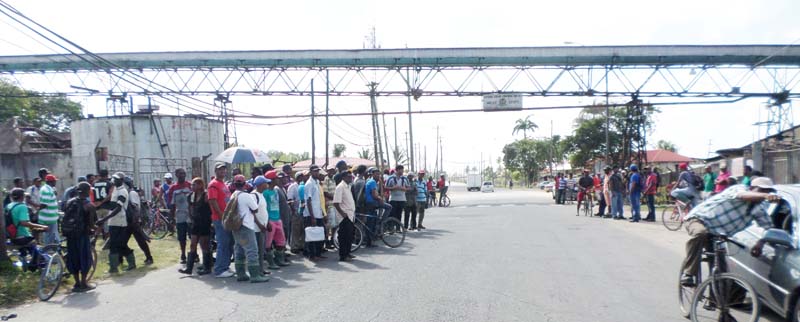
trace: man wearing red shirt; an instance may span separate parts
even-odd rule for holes
[[[426,186],[428,194],[428,205],[432,207],[435,202],[436,198],[435,190],[434,189],[432,177],[429,177]]]
[[[227,167],[224,162],[217,162],[215,165],[215,176],[211,181],[208,186],[207,198],[212,212],[212,221],[214,228],[215,237],[217,242],[217,248],[216,259],[213,272],[215,276],[221,278],[230,277],[235,274],[229,270],[230,261],[233,250],[234,242],[232,233],[224,228],[222,222],[222,214],[230,198],[231,193],[224,181],[226,175]]]
[[[446,181],[445,180],[445,176],[441,175],[437,183],[437,188],[440,192],[439,201],[439,206],[443,206],[443,198],[447,191]]]
[[[656,218],[655,201],[655,196],[657,192],[658,178],[655,172],[651,171],[650,167],[645,167],[646,180],[644,193],[646,197],[646,200],[649,211],[647,217],[643,220],[646,221],[655,222]]]

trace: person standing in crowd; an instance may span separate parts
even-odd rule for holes
[[[513,190],[513,180],[509,180],[509,190]]]
[[[136,268],[135,259],[133,250],[128,247],[128,242],[130,238],[130,234],[127,228],[127,223],[126,212],[129,201],[129,194],[123,183],[126,174],[117,171],[112,177],[114,188],[110,198],[113,208],[108,216],[100,220],[100,222],[107,221],[110,232],[110,249],[108,257],[109,259],[109,273],[119,273],[118,267],[120,263],[120,258],[124,256],[128,264],[127,270],[131,270]]]
[[[22,178],[18,177],[13,179],[13,186],[12,191],[15,187],[16,188],[22,189],[24,194],[24,181]],[[6,206],[12,202],[11,194],[9,190],[9,193],[4,197],[3,202],[3,208],[4,210]]]
[[[638,170],[638,166],[632,164],[629,168],[631,172],[628,191],[630,192],[630,198],[632,214],[630,222],[639,222],[641,219],[641,197],[643,189],[643,181],[641,176]]]
[[[178,168],[174,171],[177,178],[177,182],[171,185],[167,191],[167,199],[169,200],[171,217],[175,219],[177,231],[177,237],[181,252],[180,263],[185,265],[187,260],[186,253],[186,241],[190,224],[189,217],[189,196],[192,191],[190,183],[186,181],[186,171],[182,168]]]
[[[428,177],[428,180],[426,184],[426,187],[429,194],[428,204],[431,206],[435,206],[436,196],[436,192],[434,188],[433,179],[432,177]]]
[[[148,242],[150,241],[149,237],[145,234],[141,227],[142,210],[141,205],[141,198],[138,190],[135,186],[131,177],[125,177],[124,182],[129,193],[129,208],[131,213],[126,213],[128,216],[128,233],[132,235],[145,256],[144,265],[150,265],[154,263]]]
[[[572,173],[570,173],[567,180],[566,191],[567,195],[566,200],[572,201],[574,196],[576,196],[575,192],[577,184],[577,182]]]
[[[699,203],[700,195],[696,188],[697,184],[694,173],[688,169],[688,163],[682,163],[678,165],[681,172],[678,179],[677,188],[672,191],[670,195],[677,199],[694,207]]]
[[[287,245],[290,245],[291,239],[291,231],[292,209],[288,202],[287,192],[285,187],[285,183],[289,178],[287,174],[282,171],[277,171],[277,181],[274,189],[278,197],[279,205],[279,210],[285,242],[281,256],[284,263],[289,263],[288,258],[289,254],[286,253],[285,249]]]
[[[271,197],[270,186],[274,183],[265,176],[259,175],[251,183],[255,188],[252,194],[256,201],[258,208],[254,215],[257,228],[255,234],[257,243],[258,259],[258,264],[263,274],[267,275],[271,274],[268,270],[264,269],[264,261],[267,260],[269,264],[268,269],[276,269],[280,268],[275,263],[273,258],[266,256],[267,249],[271,249],[271,243],[268,242],[268,235],[272,228],[268,226],[269,215],[268,210]]]
[[[350,254],[354,236],[355,202],[350,186],[353,181],[352,175],[349,171],[341,172],[341,181],[337,186],[334,193],[333,204],[341,220],[338,230],[339,254],[339,261],[351,261],[355,257]]]
[[[727,164],[723,162],[720,166],[720,172],[715,181],[715,186],[714,193],[720,193],[728,187],[728,179],[731,175],[727,168]]]
[[[281,168],[281,170],[286,176],[283,187],[287,192],[288,195],[288,188],[296,181],[292,179],[293,170],[291,164],[284,164]]]
[[[249,281],[253,283],[269,282],[269,277],[265,276],[259,262],[258,251],[258,244],[264,242],[256,240],[256,232],[262,228],[266,229],[263,223],[258,223],[257,219],[255,215],[258,210],[257,198],[255,194],[247,193],[245,189],[246,183],[246,178],[242,175],[236,175],[233,180],[233,184],[236,189],[231,198],[236,199],[238,215],[242,218],[242,223],[238,230],[233,231],[233,235],[235,242],[235,248],[234,250],[235,260],[234,264],[238,282]],[[221,260],[218,255],[217,260]]]
[[[620,172],[619,167],[613,167],[613,173],[610,179],[610,183],[612,203],[612,217],[617,220],[621,220],[625,219],[624,215],[624,204],[625,186],[622,175]]]
[[[366,198],[365,188],[366,184],[367,168],[365,165],[360,165],[355,168],[354,180],[351,186],[351,194],[353,195],[355,202],[355,214],[363,221],[367,221],[366,217],[370,212],[367,207]],[[427,202],[427,195],[426,200]]]
[[[151,188],[151,204],[158,209],[166,209],[166,205],[164,201],[164,193],[161,189],[162,184],[160,179],[153,179],[153,185]]]
[[[164,199],[165,210],[166,209],[171,209],[172,205],[171,204],[171,197],[168,193],[169,189],[173,184],[173,174],[168,172],[163,175],[164,182],[161,187],[161,191],[163,195]]]
[[[708,164],[705,168],[705,173],[703,177],[703,186],[702,199],[705,200],[709,198],[713,195],[715,186],[715,182],[717,177],[715,173],[712,171],[712,167]]]
[[[604,209],[606,212],[603,216],[603,218],[612,218],[613,214],[611,210],[612,201],[611,196],[610,182],[611,172],[612,169],[609,165],[604,168],[604,173],[602,187],[602,194]]]
[[[656,221],[655,197],[657,193],[657,175],[652,171],[650,167],[646,167],[645,170],[646,179],[645,182],[644,195],[645,195],[648,208],[648,214],[644,221],[652,222]]]
[[[212,213],[212,222],[214,229],[215,238],[217,242],[217,249],[213,272],[215,277],[222,278],[230,277],[234,275],[229,269],[231,256],[233,251],[233,246],[234,242],[232,233],[224,228],[222,221],[223,212],[227,204],[230,199],[231,193],[225,183],[225,178],[227,167],[224,162],[217,162],[215,165],[215,176],[208,185],[207,192],[207,197]]]
[[[744,165],[744,172],[742,180],[742,184],[749,187],[751,182],[751,179],[753,171],[752,167],[748,165]]]
[[[391,216],[402,222],[402,213],[406,203],[406,193],[410,188],[410,183],[408,182],[408,178],[403,175],[404,169],[403,165],[397,165],[395,168],[395,173],[386,180],[385,187],[390,193],[389,202],[392,207]]]
[[[309,169],[310,170],[309,177],[304,187],[305,209],[304,214],[304,227],[324,227],[324,216],[323,203],[324,197],[322,193],[319,181],[320,177],[320,167],[316,165],[311,165]],[[322,242],[317,241],[313,242],[305,242],[306,253],[312,261],[316,261],[325,258],[322,254]]]
[[[280,210],[280,188],[281,181],[276,170],[267,171],[268,186],[268,190],[262,193],[267,204],[268,223],[270,227],[266,240],[267,252],[266,257],[270,265],[270,269],[274,269],[275,265],[280,266],[288,266],[289,264],[286,260],[285,256],[286,242],[286,234],[283,227]]]
[[[92,188],[86,181],[79,183],[75,189],[77,196],[72,198],[66,202],[64,218],[62,226],[62,231],[66,239],[67,249],[66,266],[75,281],[72,292],[85,292],[96,288],[88,284],[87,278],[93,262],[92,249],[90,238],[93,232],[96,215],[95,210],[89,199],[89,195]]]
[[[567,180],[563,174],[559,173],[557,179],[558,184],[557,185],[557,203],[560,204],[565,204],[566,197],[567,191]]]
[[[55,187],[58,179],[53,175],[47,174],[45,178],[45,185],[42,186],[40,192],[40,199],[41,209],[38,218],[38,223],[48,226],[48,230],[44,234],[43,240],[45,244],[60,244],[60,236],[58,226],[59,216],[58,211],[59,211],[57,195]]]
[[[27,205],[28,205],[31,216],[31,220],[38,223],[38,214],[40,210],[44,207],[40,201],[41,191],[43,179],[36,177],[33,181],[32,185],[27,188],[25,192]]]
[[[82,182],[87,182],[87,180],[85,176],[80,176],[77,180],[77,184],[73,186],[68,187],[64,192],[61,197],[61,199],[59,202],[59,209],[63,211],[65,209],[67,201],[75,197],[77,197],[78,192],[77,189],[77,185],[81,183]]]
[[[336,187],[334,176],[336,175],[336,168],[330,168],[326,170],[326,174],[322,182],[323,192],[325,204],[325,215],[326,213],[325,224],[326,227],[325,232],[325,248],[330,249],[335,249],[332,238],[336,224],[336,214],[332,202]]]
[[[115,203],[110,200],[114,190],[114,185],[110,182],[108,170],[103,169],[98,172],[98,177],[93,184],[93,190],[94,198],[93,205],[95,206],[98,219],[102,219],[108,216],[111,211],[115,208]],[[107,225],[98,225],[98,229],[102,230],[104,240],[108,238],[108,230]],[[111,243],[106,243],[105,249],[109,248]]]
[[[44,182],[46,178],[47,175],[51,173],[50,172],[47,168],[40,168],[38,171],[38,177]]]
[[[407,179],[409,183],[409,186],[405,192],[405,199],[406,199],[404,207],[404,218],[403,222],[405,230],[416,230],[417,226],[417,215],[416,194],[417,196],[415,175],[412,173],[407,174]]]
[[[428,206],[427,201],[427,196],[426,185],[424,181],[425,175],[426,174],[424,170],[419,170],[418,175],[418,179],[416,182],[416,202],[418,217],[417,229],[426,229],[423,225],[423,221],[425,214],[425,210]]]
[[[212,220],[211,217],[211,209],[205,189],[206,185],[202,178],[194,178],[192,181],[192,193],[189,197],[190,206],[191,230],[191,241],[189,257],[194,258],[198,257],[197,250],[197,246],[199,243],[203,255],[202,262],[202,266],[197,269],[198,275],[204,275],[210,273],[212,270],[213,261],[209,243],[209,237],[211,233]],[[191,275],[195,262],[194,260],[188,260],[184,269],[179,270],[180,273]]]
[[[246,191],[251,192],[256,188],[254,182],[256,177],[266,174],[261,171],[261,169],[257,167],[253,167],[251,170],[251,177],[247,181]]]
[[[604,179],[600,172],[593,175],[595,194],[598,204],[598,212],[594,215],[600,217],[605,216],[605,209],[607,205],[605,196],[604,187]]]
[[[295,182],[290,187],[288,192],[293,211],[292,216],[290,246],[291,252],[295,254],[301,253],[305,249],[303,217],[304,209],[304,187],[306,178],[303,173],[298,171],[295,175]]]
[[[49,227],[31,222],[29,212],[24,202],[25,196],[25,191],[20,188],[15,188],[10,191],[11,203],[6,206],[5,211],[10,213],[12,223],[18,228],[15,236],[8,236],[11,241],[12,245],[23,246],[20,250],[21,255],[23,259],[30,255],[32,261],[25,266],[31,271],[35,271],[38,267],[39,253],[31,230],[44,231]]]

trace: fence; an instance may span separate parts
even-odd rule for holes
[[[142,158],[138,160],[138,184],[143,191],[146,200],[151,200],[152,198],[150,190],[154,180],[163,180],[163,175],[166,173],[174,173],[175,169],[182,168],[187,172],[187,181],[190,177],[192,172],[191,166],[187,160],[181,159]]]

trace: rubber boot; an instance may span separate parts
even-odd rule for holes
[[[109,261],[109,273],[114,274],[119,273],[119,269],[118,269],[120,262],[120,256],[116,253],[110,253],[108,257]]]
[[[185,274],[192,275],[193,270],[195,262],[196,257],[197,259],[197,254],[193,252],[189,252],[187,258],[187,262],[185,268],[181,269],[179,269],[179,272]]]
[[[237,277],[237,281],[241,282],[248,281],[249,279],[246,272],[245,267],[245,262],[242,260],[236,260],[235,263],[235,272]]]
[[[205,275],[211,272],[211,270],[213,265],[213,261],[212,254],[210,253],[203,253],[203,259],[202,266],[200,266],[197,270],[198,275]]]
[[[425,228],[422,223],[425,215],[424,214],[420,214],[418,215],[419,219],[417,227],[419,229],[425,229]]]
[[[250,274],[250,283],[260,283],[267,282],[271,279],[269,277],[264,275],[261,271],[261,269],[259,265],[251,265],[247,267]]]
[[[136,269],[135,257],[133,252],[132,251],[129,255],[125,256],[125,260],[128,262],[128,267],[127,265],[126,271],[130,271]]]
[[[285,255],[285,250],[275,250],[274,252],[275,256],[275,260],[278,266],[289,266],[290,264],[286,259]]]
[[[276,258],[274,249],[269,250],[271,251],[266,252],[265,257],[268,263],[268,268],[272,270],[276,270],[280,268],[280,266],[278,266],[276,262]]]

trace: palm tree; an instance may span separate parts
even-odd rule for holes
[[[530,120],[531,114],[524,119],[518,119],[515,124],[512,134],[515,134],[522,130],[524,138],[527,139],[527,131],[535,132],[533,130],[538,129],[538,125],[537,125],[532,121]]]

